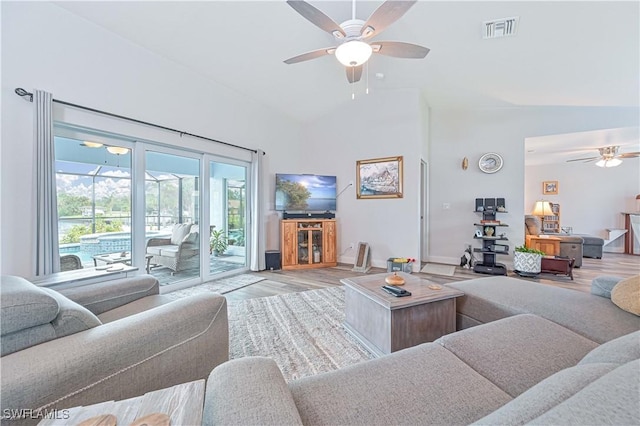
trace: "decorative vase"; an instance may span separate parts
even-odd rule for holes
[[[542,255],[534,253],[515,252],[514,259],[514,271],[521,272],[529,274],[537,274],[541,272],[541,263]]]
[[[484,228],[484,231],[485,235],[490,237],[493,236],[494,232],[495,231],[493,227],[488,226]]]

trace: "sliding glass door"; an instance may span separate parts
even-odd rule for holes
[[[148,271],[160,281],[161,286],[200,277],[200,179],[200,158],[148,150],[145,154],[145,254],[145,261],[148,266]]]
[[[247,264],[247,175],[247,165],[233,164],[217,161],[209,161],[209,205],[210,239],[210,254],[209,271],[210,275],[245,268]]]
[[[139,272],[154,275],[163,286],[184,287],[247,270],[250,238],[247,232],[250,162],[160,146],[150,142],[135,141],[124,136],[60,126],[56,128],[55,141],[60,253],[63,269],[119,267],[124,264],[138,267]]]

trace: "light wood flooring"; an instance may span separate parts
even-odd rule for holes
[[[240,300],[258,297],[265,297],[341,285],[339,279],[366,275],[351,271],[352,265],[340,265],[336,267],[302,270],[285,270],[255,272],[251,273],[264,276],[266,280],[225,294],[228,300]],[[536,278],[521,278],[546,284],[573,289],[580,291],[589,292],[592,279],[602,275],[612,275],[622,277],[627,277],[640,274],[640,256],[610,253],[605,253],[603,259],[596,259],[584,258],[582,268],[574,268],[574,281],[568,277],[549,274],[541,274]],[[475,273],[457,266],[453,277],[418,273],[416,275],[440,284],[490,276]],[[368,274],[385,273],[383,268],[372,268]],[[508,275],[519,278],[514,272],[510,271]]]

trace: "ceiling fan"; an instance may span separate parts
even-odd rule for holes
[[[333,54],[346,68],[346,73],[349,83],[354,83],[359,81],[362,75],[363,65],[373,53],[394,57],[421,59],[427,55],[430,49],[415,44],[392,41],[368,41],[404,15],[407,10],[415,4],[417,0],[404,1],[388,0],[378,7],[366,21],[356,19],[355,6],[355,0],[352,4],[352,19],[345,21],[339,25],[324,13],[305,1],[299,0],[287,0],[288,4],[302,16],[321,29],[333,35],[336,41],[336,46],[312,51],[284,60],[285,64],[293,64]]]
[[[591,161],[598,160],[595,164],[600,167],[613,167],[617,166],[621,164],[623,158],[634,158],[640,156],[640,152],[635,152],[625,153],[619,154],[619,146],[609,146],[598,149],[600,156],[589,157],[567,160],[567,162],[581,161],[586,163]]]

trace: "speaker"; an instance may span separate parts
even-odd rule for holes
[[[481,198],[476,198],[475,201],[475,211],[483,211],[484,209],[484,200]]]
[[[309,213],[311,212],[293,213],[288,212],[284,211],[283,214],[283,219],[335,219],[335,213],[329,211],[323,212]]]
[[[497,198],[496,204],[497,208],[503,207],[501,208],[506,208],[505,202],[505,198]]]
[[[281,256],[280,251],[274,250],[270,250],[265,252],[265,262],[266,270],[277,270],[281,269]]]
[[[494,198],[485,198],[484,201],[484,209],[487,211],[495,211],[496,203],[496,199]]]

